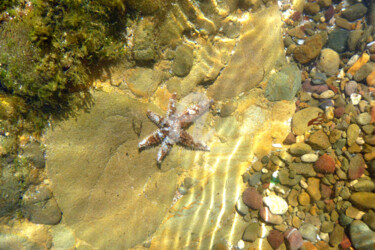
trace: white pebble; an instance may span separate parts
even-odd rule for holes
[[[355,54],[357,55],[353,55],[349,60],[347,63],[347,67],[348,65],[349,67],[353,65],[359,58],[359,55]]]
[[[358,105],[360,101],[362,96],[360,94],[354,93],[352,94],[351,94],[350,98],[353,105]]]
[[[356,142],[358,145],[363,145],[365,142],[363,138],[364,137],[357,137]]]
[[[309,154],[305,154],[301,156],[301,160],[304,162],[311,163],[316,162],[318,158],[318,155],[317,155],[313,153],[307,153]]]
[[[265,197],[263,198],[263,202],[268,206],[271,212],[272,213],[281,215],[286,213],[288,209],[288,205],[286,201],[282,198],[278,196],[274,195],[269,195],[271,196]]]
[[[308,188],[308,184],[303,180],[302,181],[301,179],[300,184],[303,189],[307,189]]]
[[[239,240],[237,244],[237,249],[244,249],[245,247],[245,242],[243,240]]]
[[[320,98],[323,99],[327,99],[331,98],[336,94],[331,90],[328,90],[324,91],[324,92],[320,94]]]

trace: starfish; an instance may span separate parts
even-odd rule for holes
[[[194,140],[192,136],[185,130],[187,128],[196,120],[206,112],[212,104],[213,100],[207,102],[200,105],[195,105],[187,109],[180,114],[176,114],[176,93],[173,93],[170,99],[167,114],[165,118],[149,110],[147,112],[148,117],[159,129],[141,141],[138,146],[140,151],[144,149],[160,143],[162,143],[157,155],[157,161],[159,165],[172,148],[175,143],[192,149],[206,151],[210,151],[209,147],[200,142]]]

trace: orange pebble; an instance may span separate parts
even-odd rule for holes
[[[372,86],[375,85],[375,71],[372,72],[367,76],[366,81],[368,86]]]
[[[358,70],[365,64],[369,61],[370,56],[366,53],[364,53],[350,68],[347,73],[350,73],[353,77],[357,70]]]

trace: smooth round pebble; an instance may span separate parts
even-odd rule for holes
[[[271,212],[271,213],[281,215],[286,213],[288,209],[288,205],[286,201],[282,198],[278,196],[274,195],[271,195],[263,198],[263,202],[268,206]]]
[[[301,156],[301,160],[304,162],[311,163],[316,162],[318,158],[318,155],[317,154],[309,153],[310,154],[305,154]]]

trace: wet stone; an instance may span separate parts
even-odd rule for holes
[[[315,169],[317,172],[324,173],[334,173],[335,169],[335,163],[334,159],[330,156],[326,154],[323,154],[315,163]]]
[[[291,228],[284,232],[284,237],[286,240],[287,246],[292,250],[296,250],[300,248],[303,244],[303,239],[301,233],[295,228]]]
[[[307,142],[312,148],[317,150],[320,149],[326,149],[331,146],[328,136],[322,131],[324,130],[318,130],[318,131],[314,133],[309,137],[309,141]]]
[[[339,68],[340,59],[338,53],[332,49],[326,48],[321,51],[319,66],[323,72],[330,76],[334,75],[338,72]]]
[[[362,125],[366,125],[370,124],[372,118],[370,114],[366,112],[364,113],[359,114],[356,118],[356,120],[358,124],[364,126]]]
[[[172,64],[172,68],[171,69],[173,74],[180,77],[186,76],[190,71],[193,65],[194,59],[193,52],[193,48],[188,45],[183,44],[185,45],[181,45],[176,49],[175,56],[175,57]]]
[[[255,188],[251,187],[245,190],[242,195],[243,202],[249,207],[253,209],[259,209],[261,208],[263,203],[262,199],[262,195],[258,193],[258,192]]]
[[[319,113],[323,112],[320,108],[314,107],[310,107],[301,110],[297,112],[293,115],[292,122],[292,132],[293,130],[296,135],[301,135],[308,131],[312,126],[308,126],[308,122],[313,119],[318,117]],[[307,153],[309,152],[304,152]]]
[[[288,170],[286,169],[284,169],[280,171],[279,174],[280,183],[283,185],[290,186],[294,186],[298,184],[302,178],[302,176],[301,175],[297,175],[293,178],[291,178]]]
[[[328,38],[327,47],[332,49],[339,53],[341,53],[345,51],[347,47],[347,42],[349,35],[349,31],[337,28],[330,33]]]
[[[353,185],[353,189],[358,192],[370,192],[374,190],[375,190],[375,183],[371,180],[362,179],[357,182],[357,183]]]
[[[355,192],[357,193],[353,193],[350,197],[350,201],[357,207],[361,209],[375,209],[375,193],[367,192]]]
[[[291,163],[289,167],[289,169],[295,171],[296,174],[301,175],[307,177],[311,177],[316,176],[316,173],[312,165],[313,164],[301,163]]]
[[[304,239],[314,243],[317,241],[317,235],[318,229],[313,225],[309,223],[303,223],[303,224],[299,229],[299,230],[301,234]]]
[[[374,231],[375,231],[375,212],[373,210],[369,210],[362,218],[365,223]]]
[[[354,247],[356,249],[372,249],[375,244],[375,232],[370,229],[365,223],[359,220],[354,220],[350,225],[349,233]]]
[[[358,3],[348,7],[344,12],[343,10],[342,17],[343,17],[349,21],[351,22],[363,17],[366,14],[367,10],[366,6],[365,5],[361,3]]]
[[[333,246],[338,246],[342,241],[345,233],[344,232],[344,227],[338,224],[336,224],[331,234],[330,233],[330,238],[329,243]]]
[[[365,170],[366,165],[364,160],[361,154],[356,154],[355,156],[350,159],[350,162],[348,171],[348,175],[349,179],[353,180],[358,178],[361,177]]]
[[[267,240],[273,249],[278,249],[284,241],[284,238],[283,233],[278,230],[271,230],[269,233],[268,237],[267,235]]]
[[[258,237],[258,232],[260,228],[258,223],[250,223],[252,224],[248,225],[244,232],[242,239],[245,241],[252,242],[254,242]]]
[[[358,125],[356,124],[350,124],[347,130],[347,142],[348,146],[350,146],[354,144],[359,135],[360,131],[360,129]]]
[[[330,221],[324,221],[321,226],[321,232],[328,233],[332,232],[334,227],[334,223]]]
[[[315,201],[319,201],[321,199],[320,186],[320,179],[312,177],[308,179],[308,186],[307,191],[312,199]]]
[[[312,150],[311,146],[305,143],[301,142],[300,143],[296,143],[291,146],[289,150],[290,150],[290,153],[294,155],[303,155],[311,152]]]
[[[282,198],[278,196],[274,195],[271,195],[263,198],[263,202],[268,206],[272,214],[281,215],[286,213],[288,208],[288,205],[286,201]]]

